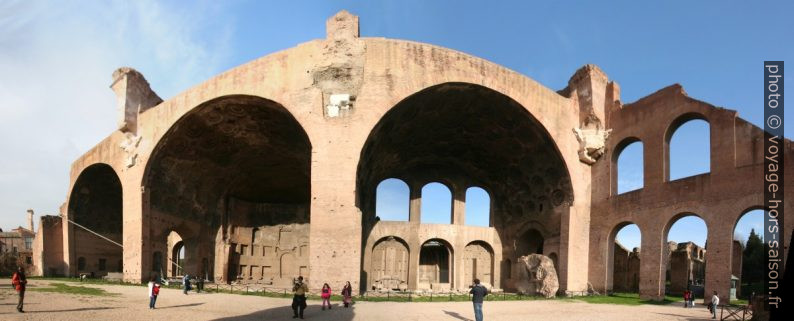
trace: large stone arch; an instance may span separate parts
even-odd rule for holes
[[[695,217],[703,221],[706,228],[706,244],[700,245],[708,251],[710,247],[710,240],[712,244],[719,237],[715,237],[714,226],[709,224],[708,218],[711,216],[706,213],[685,211],[676,213],[669,218],[662,229],[662,248],[664,249],[662,252],[666,257],[662,259],[661,274],[662,288],[666,293],[669,290],[673,290],[680,295],[687,286],[686,282],[680,280],[687,277],[682,275],[687,273],[675,267],[676,259],[673,254],[666,255],[674,249],[667,248],[669,240],[668,240],[670,229],[681,219],[687,217]],[[714,279],[709,274],[710,271],[703,267],[702,271],[707,279]],[[667,279],[666,265],[671,265],[671,280]],[[718,253],[708,253],[707,257],[718,255]],[[666,289],[667,285],[667,281],[671,281],[670,288]],[[708,281],[704,278],[703,285]],[[676,271],[679,276],[675,277]],[[681,245],[684,245],[679,243],[679,250]]]
[[[68,251],[74,259],[72,262],[77,262],[77,257],[83,260],[84,264],[71,264],[70,269],[70,275],[85,274],[97,277],[103,276],[110,272],[123,272],[123,195],[122,184],[116,172],[110,165],[103,163],[94,163],[84,168],[76,179],[69,196],[67,208],[67,218],[75,223],[66,227],[69,232],[68,245]]]
[[[160,142],[168,139],[169,132],[182,118],[191,114],[197,106],[232,96],[265,97],[280,104],[306,132],[313,154],[311,166],[311,201],[306,213],[313,213],[311,239],[322,240],[335,234],[358,235],[336,243],[311,242],[312,252],[335,254],[330,258],[311,257],[313,280],[324,279],[333,282],[352,280],[355,288],[360,275],[363,244],[367,231],[362,232],[362,212],[368,211],[355,191],[360,152],[376,124],[402,100],[425,89],[452,83],[474,84],[489,89],[514,101],[519,109],[532,116],[556,145],[558,156],[565,165],[570,177],[590,177],[590,167],[581,163],[577,153],[580,146],[571,130],[581,126],[585,118],[595,116],[605,121],[604,106],[612,106],[619,97],[617,89],[598,68],[590,65],[577,72],[564,90],[556,92],[525,76],[491,62],[450,49],[415,42],[377,38],[358,38],[357,20],[348,13],[341,13],[328,21],[328,33],[325,39],[314,40],[252,61],[224,72],[154,106],[140,106],[122,111],[136,117],[134,126],[120,128],[99,144],[90,154],[117,166],[125,184],[125,220],[142,224],[125,227],[125,247],[129,247],[130,272],[124,276],[129,280],[143,279],[152,259],[150,244],[158,222],[149,215],[153,193],[145,181],[149,174],[148,163],[158,157]],[[589,232],[585,224],[571,224],[578,220],[589,221],[590,181],[576,179],[572,182],[569,209],[560,225],[571,226],[558,236],[566,248],[560,250],[561,280],[564,289],[579,291],[587,289],[586,269],[577,268],[587,265]],[[332,95],[350,94],[352,105],[337,117],[326,112]],[[127,90],[124,101],[134,101],[135,90]],[[499,192],[478,184],[487,189],[494,199]],[[133,146],[123,150],[118,146],[131,142]],[[225,233],[215,233],[215,240],[223,239]],[[497,247],[507,242],[488,240]],[[341,221],[351,223],[343,227],[333,223]],[[202,248],[211,248],[211,244],[202,244]],[[136,160],[133,165],[124,160]],[[417,240],[405,238],[411,244]],[[494,215],[500,214],[494,207]]]
[[[553,238],[552,244],[558,248],[563,216],[573,202],[574,194],[568,167],[557,146],[545,128],[520,104],[504,94],[480,85],[456,82],[432,86],[405,98],[388,111],[372,130],[361,151],[357,173],[357,198],[363,213],[363,240],[367,240],[368,234],[378,222],[374,218],[374,193],[376,184],[387,177],[418,176],[417,182],[432,181],[445,182],[453,193],[453,226],[463,222],[459,217],[465,204],[465,186],[476,185],[487,190],[491,199],[492,224],[500,238],[503,248],[496,251],[511,253],[509,259],[515,260],[518,254],[511,239],[531,222],[540,226],[544,239]]]
[[[214,280],[228,282],[234,280],[243,264],[249,272],[264,266],[278,266],[275,248],[292,248],[299,252],[306,252],[302,247],[308,243],[311,144],[305,131],[286,108],[271,100],[249,95],[230,95],[210,100],[197,106],[174,123],[158,142],[146,165],[142,182],[145,193],[143,210],[145,216],[158,221],[158,225],[149,225],[147,234],[151,236],[161,235],[176,226],[191,233],[184,241],[189,244],[185,268],[187,273],[194,275],[202,273],[206,261],[213,260]],[[308,267],[308,253],[295,253],[296,269]],[[254,244],[252,229],[258,229],[268,244]],[[255,248],[259,250],[272,256],[253,255]],[[282,277],[279,271],[275,283],[294,277]],[[273,249],[269,252],[264,249],[269,246]]]
[[[605,277],[606,283],[604,287],[605,292],[612,292],[616,288],[615,283],[616,273],[618,270],[615,266],[616,251],[619,247],[617,242],[617,234],[625,227],[636,224],[640,232],[640,237],[642,240],[642,231],[638,225],[632,221],[622,221],[614,226],[610,232],[606,240],[605,265]],[[642,276],[639,272],[639,266],[630,272],[627,270],[620,271],[624,274],[622,282],[628,284],[618,288],[624,291],[639,292],[639,280]],[[630,267],[632,258],[631,254],[634,249],[622,248],[619,249],[627,251],[626,256],[626,267]],[[634,259],[639,260],[639,251]],[[635,274],[637,278],[636,285],[634,278]]]

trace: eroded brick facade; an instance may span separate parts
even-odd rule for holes
[[[328,36],[268,55],[223,73],[162,102],[137,71],[122,68],[114,74],[114,91],[119,95],[121,122],[118,129],[73,163],[65,217],[101,229],[123,246],[107,256],[107,261],[122,257],[125,280],[140,281],[161,268],[169,252],[168,234],[178,232],[185,247],[185,271],[221,282],[236,280],[281,284],[302,273],[313,289],[327,282],[337,287],[349,280],[354,288],[465,289],[476,276],[510,292],[515,286],[517,257],[536,252],[550,256],[557,267],[562,291],[586,292],[589,281],[597,290],[611,289],[615,232],[627,223],[637,223],[642,233],[638,288],[643,297],[660,299],[664,293],[664,236],[674,220],[687,213],[697,213],[708,224],[709,263],[706,268],[706,288],[728,293],[733,228],[741,213],[761,206],[761,130],[728,111],[688,97],[676,84],[625,106],[620,100],[619,87],[596,66],[586,65],[572,76],[568,86],[558,92],[496,64],[449,49],[408,41],[358,37],[358,18],[343,11],[327,21]],[[669,182],[666,159],[670,134],[681,122],[695,118],[708,120],[711,130],[711,173]],[[410,219],[405,222],[380,221],[375,214],[375,186],[386,178],[400,178],[410,189]],[[644,188],[617,196],[615,166],[618,153],[629,142],[638,140],[644,141]],[[453,195],[451,224],[421,223],[421,187],[430,181],[446,185]],[[465,225],[465,190],[473,185],[485,189],[491,198],[490,227]],[[63,224],[62,240],[66,274],[76,274],[78,258],[96,254],[102,249],[84,249],[85,239],[73,224]],[[793,158],[790,142],[786,141],[786,157]],[[788,219],[784,231],[793,230]]]

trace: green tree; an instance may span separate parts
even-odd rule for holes
[[[743,283],[749,284],[750,283],[762,282],[764,277],[763,273],[765,264],[764,245],[762,238],[752,229],[743,251],[742,274],[741,278]]]

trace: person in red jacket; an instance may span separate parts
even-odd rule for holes
[[[17,311],[24,314],[23,308],[24,296],[27,282],[24,270],[20,265],[17,270],[12,277],[12,283],[19,295],[19,298],[17,307]]]

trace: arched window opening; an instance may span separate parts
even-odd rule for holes
[[[669,180],[675,180],[710,172],[711,155],[710,154],[710,126],[708,122],[700,119],[695,119],[688,121],[673,129],[672,134],[668,141],[669,151]]]
[[[452,218],[452,194],[448,187],[443,184],[436,182],[426,184],[422,189],[421,194],[421,222],[424,223],[451,224]]]
[[[409,221],[410,194],[410,190],[408,185],[402,180],[394,178],[390,178],[384,180],[379,183],[376,189],[376,214],[382,221]]]
[[[643,148],[643,143],[640,141],[635,141],[624,147],[619,153],[617,164],[617,193],[620,194],[643,188],[644,184],[644,177],[643,173],[644,169]]]
[[[490,226],[490,196],[485,190],[479,187],[470,187],[466,190],[465,207],[465,225],[488,227]]]

